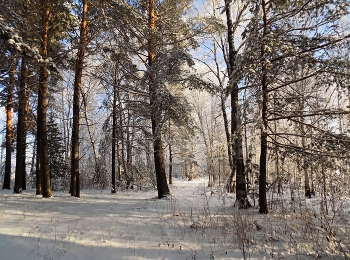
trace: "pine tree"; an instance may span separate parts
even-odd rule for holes
[[[12,113],[13,91],[14,86],[15,82],[15,72],[17,65],[17,60],[16,53],[12,53],[13,60],[10,68],[9,81],[7,87],[6,110],[6,154],[5,169],[4,178],[3,189],[10,189],[12,161],[11,162],[12,148],[12,117],[11,119]]]
[[[48,130],[48,147],[49,163],[50,177],[52,190],[58,190],[63,188],[63,184],[64,180],[68,177],[68,168],[66,165],[65,160],[63,155],[65,151],[62,134],[57,123],[54,118],[55,116],[53,112],[49,113]]]
[[[82,0],[82,11],[81,16],[80,35],[78,51],[75,70],[74,88],[73,109],[73,117],[72,136],[71,169],[71,195],[76,197],[80,197],[80,183],[79,160],[79,127],[80,115],[79,117],[80,110],[80,106],[81,84],[85,52],[87,40],[87,16],[88,4],[87,0]]]

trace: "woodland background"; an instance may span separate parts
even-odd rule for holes
[[[208,176],[208,186],[221,186],[236,194],[236,202],[242,209],[258,204],[260,213],[268,213],[270,200],[267,195],[271,191],[281,194],[288,188],[292,197],[296,189],[303,187],[305,197],[318,196],[322,199],[322,210],[328,211],[327,198],[333,194],[349,191],[349,151],[350,61],[349,0],[267,0],[223,1],[209,0],[193,2],[188,0],[138,1],[107,0],[101,1],[37,0],[0,1],[0,70],[1,104],[6,112],[1,153],[1,179],[4,189],[13,189],[18,193],[30,186],[45,197],[51,197],[51,190],[69,190],[72,196],[80,197],[80,188],[110,188],[112,193],[125,188],[143,189],[149,187],[157,188],[159,198],[169,195],[168,185],[174,176],[191,179],[200,176]]]

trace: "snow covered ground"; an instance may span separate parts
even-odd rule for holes
[[[172,260],[201,259],[293,259],[347,259],[350,255],[350,232],[349,203],[345,199],[337,198],[337,203],[329,205],[329,215],[320,213],[319,201],[315,199],[303,200],[296,200],[292,203],[286,198],[275,197],[271,214],[261,216],[256,208],[238,211],[234,206],[234,195],[222,193],[219,189],[211,190],[207,187],[204,178],[190,182],[176,179],[174,185],[170,185],[172,196],[166,199],[155,199],[156,191],[139,191],[133,190],[119,191],[112,195],[110,191],[82,190],[82,198],[75,198],[64,192],[54,192],[52,198],[46,199],[36,195],[34,190],[23,191],[23,194],[15,195],[10,191],[0,190],[0,260],[17,260],[42,259],[55,260],[166,259]]]

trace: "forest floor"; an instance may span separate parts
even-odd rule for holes
[[[255,207],[248,210],[238,210],[234,206],[234,194],[223,193],[221,188],[209,189],[205,179],[198,179],[192,182],[177,179],[170,187],[172,195],[164,199],[155,199],[156,191],[131,190],[119,191],[114,195],[107,190],[82,190],[82,198],[71,197],[67,192],[53,192],[53,198],[47,199],[35,195],[35,190],[27,190],[20,194],[14,194],[10,191],[0,190],[0,260],[18,260],[43,259],[54,260],[167,259],[171,260],[230,259],[346,259],[350,257],[350,203],[347,197],[328,197],[328,215],[320,206],[320,200],[314,198],[306,200],[302,198],[290,200],[290,193],[281,197],[269,195],[271,208],[269,214],[261,215]]]

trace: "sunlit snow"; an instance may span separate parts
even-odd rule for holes
[[[314,198],[307,201],[309,210],[293,210],[293,205],[289,203],[286,195],[268,215],[260,215],[256,208],[238,211],[234,206],[234,195],[224,193],[220,187],[209,189],[205,179],[198,179],[193,182],[176,179],[174,185],[170,185],[172,196],[165,199],[155,199],[156,191],[152,190],[145,191],[125,190],[112,194],[106,190],[83,190],[81,198],[72,197],[66,192],[54,192],[53,198],[47,199],[35,195],[35,190],[28,190],[16,195],[7,190],[0,190],[0,260],[18,260],[43,259],[62,260],[157,259],[179,260],[192,259],[243,259],[243,255],[248,259],[314,259],[322,256],[323,259],[344,259],[349,256],[348,232],[350,227],[348,217],[347,204],[342,204],[334,223],[334,238],[330,238],[326,227],[320,226],[322,216],[317,214],[318,201]],[[301,204],[306,202],[300,199]]]

